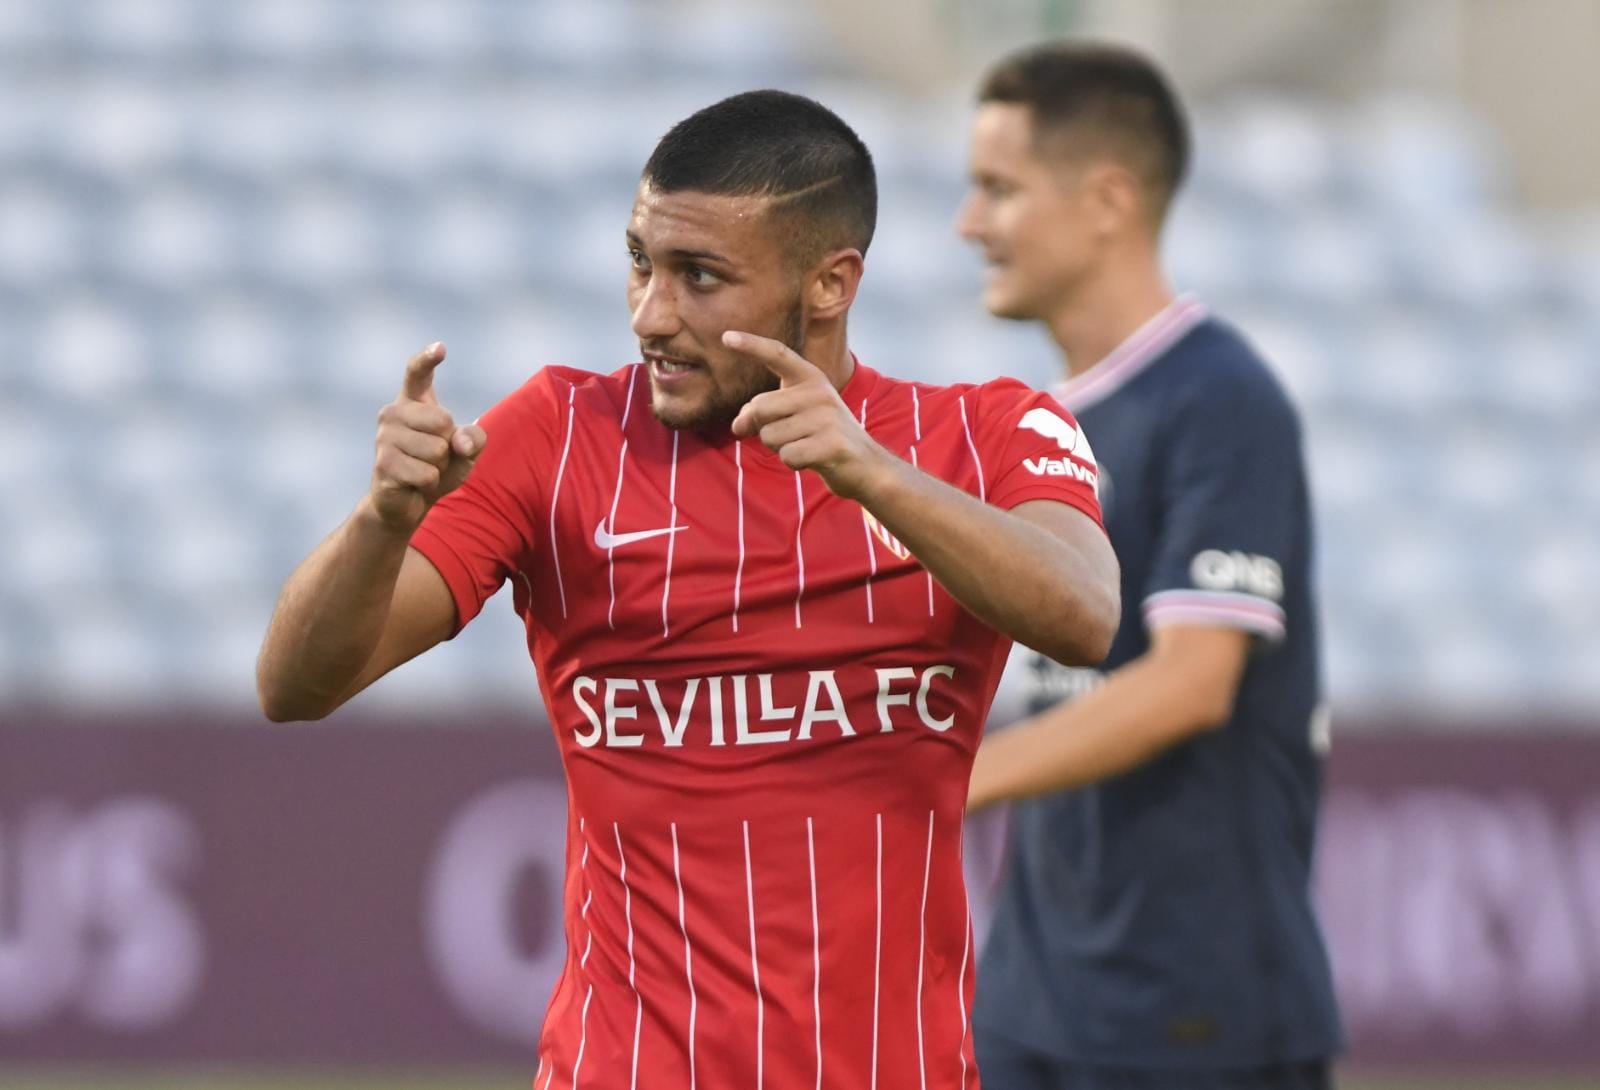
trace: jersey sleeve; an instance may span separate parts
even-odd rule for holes
[[[557,400],[554,376],[543,370],[477,420],[488,436],[486,445],[465,484],[433,505],[409,543],[426,557],[445,579],[456,605],[456,632],[460,631],[514,572],[530,567],[537,554],[538,528],[548,510],[547,491],[565,407]]]
[[[979,438],[982,471],[986,476],[986,500],[1007,510],[1029,500],[1053,500],[1074,507],[1104,527],[1098,495],[1098,469],[1087,437],[1071,414],[1049,395],[1034,390],[1015,380],[1004,379],[980,387]]]
[[[1165,429],[1164,454],[1157,459],[1159,523],[1151,575],[1144,589],[1143,614],[1149,630],[1176,623],[1236,627],[1276,643],[1285,636],[1284,574],[1308,516],[1298,423],[1284,395],[1266,375],[1209,383],[1199,397],[1184,405]]]

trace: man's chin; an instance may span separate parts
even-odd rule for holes
[[[1035,309],[1013,292],[992,287],[985,291],[983,300],[986,310],[994,317],[1011,320],[1032,320],[1039,316]]]
[[[703,414],[695,411],[694,407],[680,404],[673,401],[664,402],[660,399],[652,398],[651,411],[656,420],[667,428],[675,430],[699,430],[701,426],[701,418]]]
[[[671,430],[699,432],[711,432],[724,430],[731,425],[733,415],[704,400],[692,400],[678,397],[664,396],[652,389],[651,412],[659,423]]]

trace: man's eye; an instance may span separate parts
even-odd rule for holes
[[[629,258],[633,269],[643,272],[649,270],[649,262],[645,255],[639,250],[631,247],[628,251]]]
[[[685,268],[685,276],[692,285],[700,287],[709,286],[717,282],[717,277],[709,270],[699,265],[690,265]]]
[[[991,198],[1005,196],[1014,188],[1010,182],[1000,177],[989,174],[974,174],[971,182],[976,190]]]

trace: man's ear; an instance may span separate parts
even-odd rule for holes
[[[827,320],[842,316],[853,303],[864,269],[864,258],[857,249],[847,248],[829,252],[816,263],[808,275],[804,291],[807,317],[811,319]]]
[[[1103,238],[1113,237],[1124,233],[1131,224],[1146,222],[1145,196],[1139,181],[1127,167],[1112,161],[1102,161],[1089,168],[1082,187],[1089,198],[1091,213],[1096,234]]]

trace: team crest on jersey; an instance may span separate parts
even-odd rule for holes
[[[862,516],[865,524],[872,534],[894,555],[902,561],[911,558],[911,552],[867,510],[862,507]]]

